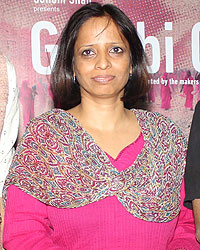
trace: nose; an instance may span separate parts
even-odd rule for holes
[[[104,70],[111,67],[111,65],[112,65],[108,54],[102,53],[97,56],[96,65],[95,65],[97,69],[100,69]]]

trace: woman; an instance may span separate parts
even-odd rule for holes
[[[189,84],[184,84],[183,90],[183,94],[184,93],[186,98],[185,103],[185,108],[192,110],[193,110],[193,85]],[[192,76],[191,77],[191,73],[188,69],[186,76],[184,80],[186,81],[187,80],[194,80]]]
[[[184,201],[185,206],[191,209],[193,208],[196,230],[196,237],[199,242],[200,242],[200,180],[199,182],[200,174],[200,121],[200,101],[199,101],[196,106],[192,122],[189,138],[188,148],[186,162],[186,171],[185,178],[186,192],[185,203]]]
[[[18,93],[15,69],[13,65],[4,55],[0,54],[0,174],[0,213],[1,219],[0,232],[0,236],[2,236],[3,220],[4,214],[2,200],[2,193],[4,182],[13,158],[15,149],[14,145],[17,139],[19,123],[19,116]],[[2,246],[2,237],[0,237],[0,250]]]
[[[5,186],[7,194],[4,236],[4,248],[9,249],[130,249],[198,249],[195,237],[193,220],[191,211],[183,207],[180,213],[180,191],[184,170],[185,148],[185,141],[179,129],[168,119],[158,114],[135,109],[131,110],[127,109],[137,102],[139,97],[143,97],[148,89],[148,76],[143,48],[135,29],[128,17],[115,6],[93,3],[83,7],[72,15],[61,36],[57,58],[52,74],[52,88],[55,104],[64,109],[55,109],[46,113],[31,121],[19,146]],[[181,230],[184,224],[185,233]]]

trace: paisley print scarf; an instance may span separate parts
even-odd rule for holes
[[[13,184],[22,190],[44,203],[59,208],[74,208],[84,206],[92,202],[96,202],[109,196],[115,195],[122,204],[126,210],[136,217],[147,221],[162,222],[167,222],[175,218],[178,214],[180,210],[180,188],[183,176],[185,164],[186,142],[181,132],[173,122],[159,114],[140,110],[132,110],[135,114],[141,128],[145,143],[142,150],[133,164],[126,169],[120,172],[112,165],[105,153],[95,142],[93,138],[84,129],[76,118],[66,111],[59,109],[53,109],[32,120],[29,124],[24,135],[19,144],[4,187],[4,198],[6,201],[6,191],[9,186]]]

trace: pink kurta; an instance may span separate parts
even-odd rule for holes
[[[89,250],[118,250],[173,250],[177,249],[198,250],[199,246],[195,239],[194,223],[193,219],[192,212],[181,205],[181,214],[170,222],[164,223],[158,223],[145,221],[135,217],[128,212],[118,200],[116,196],[109,197],[82,207],[69,209],[57,208],[46,205],[12,185],[9,187],[8,192],[5,215],[4,240],[4,247],[8,250],[18,249],[31,250]],[[145,144],[141,133],[137,140],[121,151],[116,160],[109,156],[112,164],[120,171],[124,170],[134,161],[144,145]],[[181,204],[183,203],[184,191],[182,187],[181,196]]]

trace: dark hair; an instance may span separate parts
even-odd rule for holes
[[[108,16],[114,21],[119,28],[120,31],[129,43],[130,48],[133,72],[126,85],[124,95],[122,99],[126,108],[131,108],[137,102],[139,98],[145,96],[149,88],[148,81],[149,77],[146,66],[146,59],[143,47],[136,30],[134,26],[130,20],[120,9],[113,5],[109,4],[102,5],[96,2],[92,2],[83,6],[73,14],[64,28],[58,41],[58,50],[57,55],[51,75],[51,88],[53,95],[55,108],[56,107],[62,108],[66,110],[75,106],[81,102],[80,89],[79,84],[73,80],[73,66],[74,48],[80,28],[87,20],[93,17],[99,17]]]

